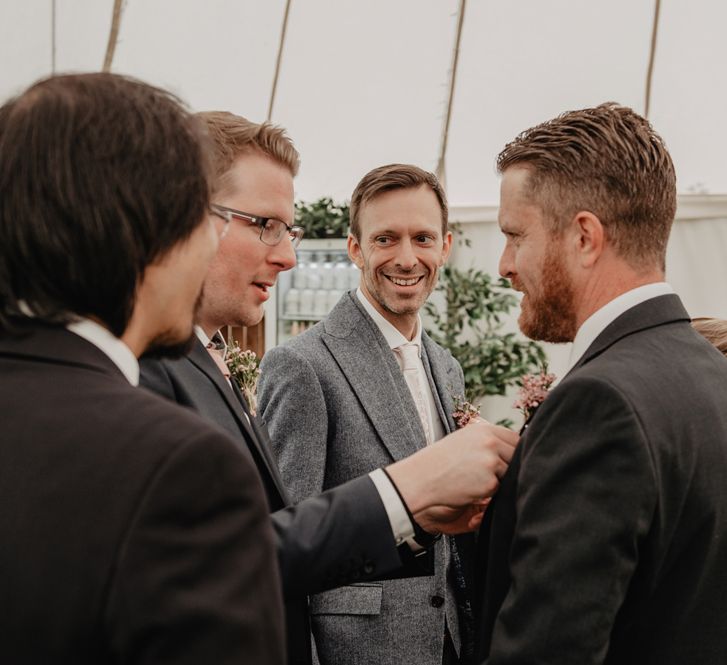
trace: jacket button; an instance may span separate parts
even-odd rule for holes
[[[430,602],[433,607],[438,608],[439,608],[443,606],[445,601],[443,597],[438,595],[434,595],[430,598]]]
[[[368,561],[364,563],[363,570],[366,575],[369,575],[373,573],[375,569],[375,567],[373,563],[369,561]]]

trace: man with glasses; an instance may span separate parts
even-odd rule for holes
[[[283,130],[266,124],[260,125],[226,112],[200,113],[215,148],[211,206],[222,240],[209,270],[197,317],[196,339],[188,357],[175,361],[148,360],[142,363],[142,383],[166,397],[193,408],[236,436],[241,446],[252,453],[267,494],[274,527],[286,609],[289,663],[311,663],[310,633],[307,595],[392,572],[406,563],[416,568],[420,565],[404,540],[415,532],[423,543],[426,536],[420,526],[431,532],[454,532],[473,528],[481,517],[481,508],[472,504],[493,493],[513,451],[517,439],[511,432],[480,423],[459,432],[406,459],[356,479],[292,507],[272,454],[265,426],[249,410],[235,383],[231,382],[223,360],[224,342],[218,331],[224,326],[252,326],[261,320],[265,303],[279,273],[295,266],[295,248],[302,231],[292,225],[294,214],[293,178],[298,169],[299,155]]]

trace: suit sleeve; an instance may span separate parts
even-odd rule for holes
[[[261,374],[258,391],[258,400],[261,416],[270,434],[274,454],[277,460],[282,479],[294,502],[322,493],[324,486],[328,439],[328,411],[323,392],[318,376],[308,360],[288,347],[273,348],[265,354],[261,366]]]
[[[488,665],[540,664],[589,665],[603,662],[607,655],[611,630],[639,560],[639,543],[649,529],[657,500],[656,479],[647,443],[647,436],[633,407],[619,391],[603,379],[573,378],[552,393],[537,413],[523,442],[522,459],[517,488],[517,522],[510,552],[512,583],[495,622]]]
[[[397,551],[389,520],[378,492],[367,475],[323,493],[328,437],[328,411],[318,377],[308,360],[287,347],[277,347],[266,353],[262,363],[259,396],[260,411],[269,431],[283,480],[297,505],[277,512],[272,516],[278,542],[278,554],[286,597],[309,595],[340,586],[380,577],[400,568],[402,561]]]
[[[290,598],[313,594],[347,584],[378,578],[399,568],[402,564],[382,501],[373,483],[368,476],[363,476],[316,496],[305,499],[296,505],[276,512],[272,516],[277,543],[278,555],[285,597]]]
[[[277,664],[284,662],[284,633],[280,582],[275,564],[273,538],[263,491],[252,464],[222,433],[198,434],[179,447],[154,472],[130,522],[110,584],[106,613],[106,625],[116,662],[146,664],[252,663]]]

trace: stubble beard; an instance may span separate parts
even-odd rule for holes
[[[386,311],[395,315],[413,315],[418,314],[427,299],[431,293],[436,283],[435,279],[430,289],[421,295],[417,294],[410,299],[396,299],[394,304],[394,296],[388,299],[383,288],[379,289],[376,284],[368,275],[368,270],[364,274],[364,281],[369,293],[379,304]],[[380,279],[383,287],[388,281],[386,277],[380,274]],[[423,279],[426,280],[429,276],[425,275]]]
[[[541,289],[538,294],[526,293],[518,321],[520,329],[525,335],[534,340],[555,343],[572,342],[577,331],[573,283],[559,254],[556,243],[550,243],[545,255],[541,277]]]
[[[164,358],[173,359],[177,359],[187,355],[192,349],[196,337],[193,326],[187,336],[183,337],[176,331],[167,329],[156,334],[149,343],[143,355],[144,358],[153,358],[160,359]],[[193,317],[193,323],[198,320],[198,314],[202,305],[204,294],[204,289],[202,287],[195,303]]]

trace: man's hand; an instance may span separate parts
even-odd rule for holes
[[[467,426],[430,445],[411,456],[387,467],[387,471],[417,522],[422,528],[429,532],[458,533],[474,530],[481,521],[486,502],[495,492],[507,468],[518,441],[518,434],[505,428],[478,421]]]

